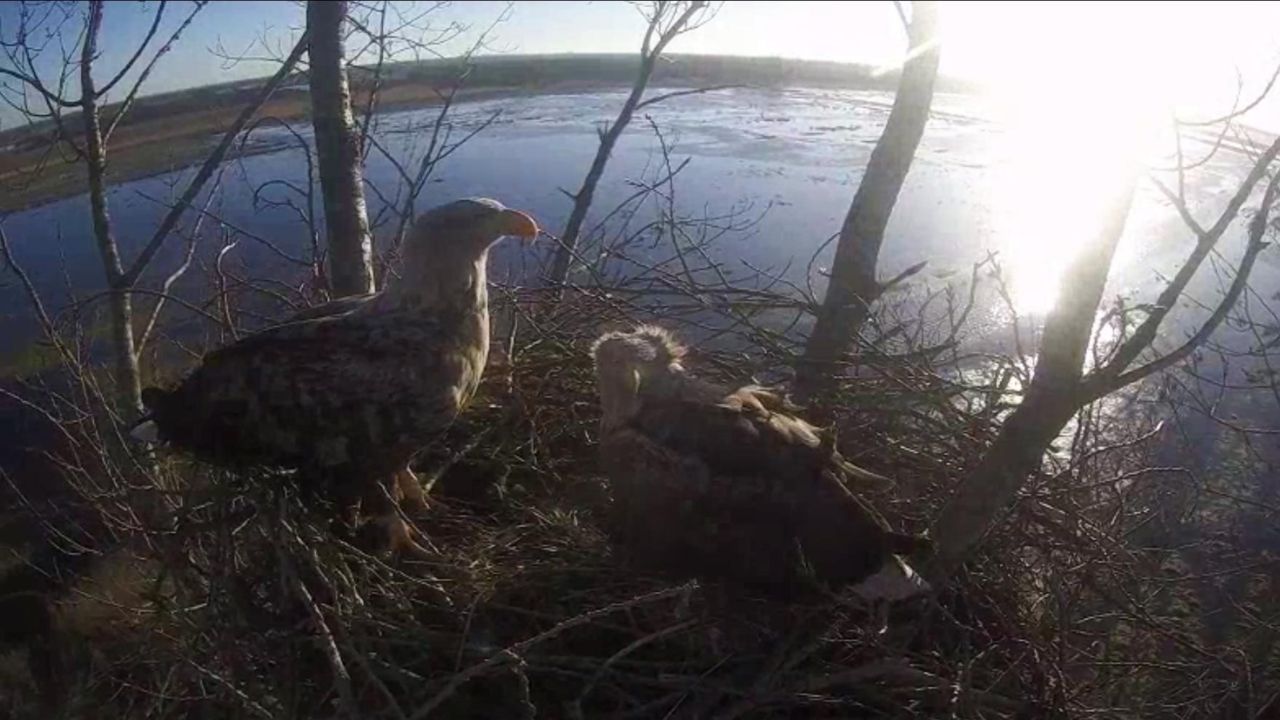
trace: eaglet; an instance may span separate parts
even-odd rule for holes
[[[596,340],[593,351],[602,410],[600,459],[613,493],[612,534],[625,555],[636,565],[663,572],[728,580],[785,596],[815,580],[831,588],[849,587],[869,601],[901,599],[927,590],[927,585],[900,557],[928,545],[927,539],[891,531],[884,520],[848,487],[888,483],[887,479],[846,462],[815,427],[789,412],[791,406],[778,396],[756,385],[731,389],[691,376],[683,365],[684,348],[660,327],[642,326],[633,331],[609,333]]]
[[[208,354],[194,371],[172,389],[147,388],[142,397],[148,413],[132,431],[137,439],[163,443],[223,466],[296,468],[304,487],[328,493],[348,528],[356,525],[362,508],[377,520],[368,527],[393,549],[420,552],[396,508],[401,499],[422,503],[422,489],[408,467],[415,454],[451,424],[474,396],[490,351],[485,262],[491,245],[506,235],[533,239],[539,230],[531,217],[488,199],[463,199],[429,210],[416,220],[402,247],[402,257],[383,290],[372,295],[336,300]]]

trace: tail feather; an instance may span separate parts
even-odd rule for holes
[[[868,602],[903,600],[929,592],[933,589],[928,582],[911,568],[906,562],[895,556],[890,556],[879,571],[853,586],[852,591]]]
[[[890,553],[907,556],[922,552],[929,552],[932,548],[932,540],[925,535],[916,535],[893,532],[888,532],[886,536],[886,544]]]
[[[140,442],[151,444],[158,444],[160,441],[160,436],[159,427],[151,416],[145,416],[131,427],[128,434],[134,439]]]
[[[144,443],[157,444],[161,441],[160,427],[156,420],[169,393],[157,388],[147,388],[142,391],[142,402],[148,412],[130,427],[128,434],[136,440]]]
[[[896,484],[894,480],[846,461],[842,460],[841,468],[847,476],[857,481],[856,487],[860,486],[876,490],[887,490],[893,488]]]

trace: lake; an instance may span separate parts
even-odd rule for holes
[[[1066,102],[1052,117],[1066,119],[1046,127],[1012,127],[979,97],[943,94],[935,98],[934,114],[889,226],[879,272],[886,278],[923,259],[930,264],[917,283],[966,282],[970,265],[992,251],[999,252],[1021,310],[1033,314],[1047,310],[1057,277],[1071,249],[1088,238],[1113,149],[1070,123],[1074,109]],[[749,230],[726,238],[714,250],[727,269],[748,273],[750,267],[772,269],[803,285],[812,253],[838,229],[893,100],[888,93],[793,89],[737,90],[683,97],[646,109],[661,128],[674,162],[690,161],[675,183],[679,205],[685,209],[723,211],[735,207],[764,217]],[[531,213],[550,231],[558,233],[571,205],[559,188],[576,190],[596,148],[596,126],[614,116],[625,96],[621,91],[587,94],[516,96],[459,105],[452,116],[455,140],[496,113],[499,118],[442,163],[418,204],[418,210],[459,197],[484,195]],[[92,240],[87,197],[80,195],[12,215],[5,222],[16,256],[53,309],[102,289],[102,269]],[[254,189],[274,179],[305,185],[305,164],[292,136],[278,128],[263,127],[250,140],[259,152],[227,163],[210,210],[236,228],[269,240],[286,255],[306,255],[308,231],[291,208],[254,203]],[[1150,300],[1157,278],[1172,271],[1189,250],[1193,237],[1151,185],[1144,184],[1128,224],[1108,291]],[[165,210],[155,201],[175,197],[192,168],[115,186],[110,194],[112,220],[127,259],[147,240]],[[626,181],[657,172],[659,144],[644,117],[637,117],[614,153],[594,205],[596,217],[634,190]],[[1187,195],[1204,223],[1222,206],[1249,167],[1242,155],[1224,151],[1188,177]],[[409,168],[422,153],[435,108],[391,113],[380,118],[377,139]],[[6,275],[0,288],[0,352],[11,353],[28,343],[36,331],[16,283]],[[259,242],[243,239],[227,256],[262,277],[299,271]],[[374,151],[366,166],[366,178],[387,193],[397,184],[393,165]],[[161,277],[181,261],[182,242],[171,241],[148,276]],[[1256,287],[1280,288],[1274,257],[1267,251],[1258,264]],[[1210,302],[1220,283],[1206,266],[1192,288],[1201,300]],[[495,276],[527,264],[514,244],[502,248]],[[998,328],[1004,310],[988,301],[974,317],[980,327]],[[207,259],[222,246],[207,222],[199,256]],[[821,289],[821,272],[834,248],[820,254],[811,281]],[[1222,247],[1228,259],[1239,251],[1240,226]],[[279,200],[290,194],[277,182],[261,195]],[[370,217],[377,217],[383,202],[368,192]],[[1193,321],[1200,311],[1190,307],[1178,322]],[[296,128],[309,140],[309,124]],[[1189,154],[1204,145],[1188,142]]]

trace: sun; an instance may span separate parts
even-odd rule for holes
[[[1059,82],[1051,86],[1027,84],[1000,110],[1003,132],[998,136],[990,201],[993,215],[993,241],[1010,276],[1012,297],[1019,312],[1040,315],[1052,308],[1058,294],[1060,276],[1080,248],[1095,238],[1112,202],[1143,164],[1159,158],[1171,140],[1167,116],[1157,99],[1103,84],[1075,87]]]
[[[991,196],[993,245],[999,251],[1018,312],[1036,315],[1049,311],[1058,295],[1061,274],[1079,249],[1095,237],[1106,207],[1144,165],[1166,164],[1173,147],[1174,115],[1206,117],[1223,110],[1220,93],[1213,92],[1224,80],[1222,59],[1232,56],[1223,36],[1212,33],[1204,23],[1206,7],[1153,8],[1145,3],[944,3],[944,53],[958,54],[951,64],[984,81],[992,109],[1002,130],[997,140]]]

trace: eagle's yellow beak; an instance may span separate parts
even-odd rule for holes
[[[502,234],[521,238],[527,242],[533,241],[539,234],[539,228],[535,220],[530,216],[517,210],[507,209],[502,212]]]

